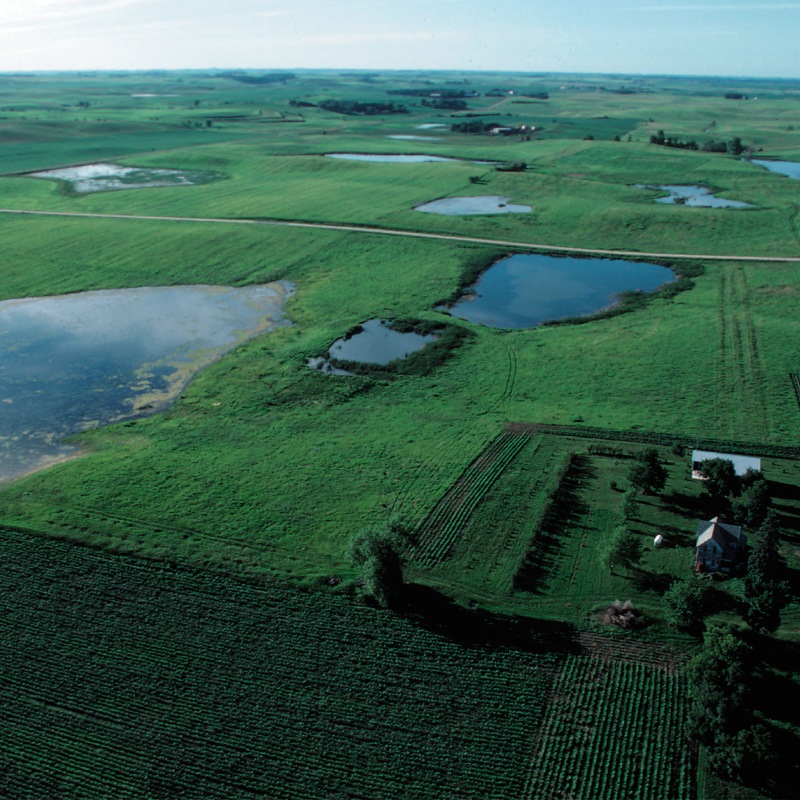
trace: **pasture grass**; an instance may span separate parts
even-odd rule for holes
[[[501,332],[450,319],[450,323],[473,333],[444,363],[426,376],[399,376],[392,380],[320,375],[304,364],[357,324],[374,317],[448,321],[432,308],[459,284],[461,269],[499,255],[485,248],[441,242],[393,241],[358,234],[108,220],[3,219],[0,233],[18,268],[3,276],[6,297],[131,285],[186,283],[250,283],[285,278],[299,287],[286,312],[295,325],[248,342],[196,377],[179,400],[166,414],[88,433],[81,438],[91,455],[3,488],[3,518],[36,527],[47,523],[57,502],[62,533],[132,551],[273,574],[309,581],[335,570],[347,574],[345,544],[354,531],[387,518],[392,511],[417,520],[425,515],[473,457],[509,421],[574,424],[772,443],[791,442],[799,410],[789,374],[797,370],[794,316],[783,298],[799,290],[793,269],[777,265],[710,265],[691,291],[621,316],[580,325]],[[172,525],[228,536],[251,547],[252,559],[218,550],[215,539],[185,539],[152,532]],[[143,526],[137,537],[120,537],[101,520],[109,508]],[[88,508],[99,516],[89,525],[80,522]]]
[[[206,185],[107,192],[72,197],[49,180],[10,177],[0,180],[0,203],[6,208],[151,215],[282,219],[367,225],[564,246],[706,254],[793,255],[798,246],[792,181],[756,166],[720,155],[671,150],[653,145],[599,142],[559,143],[556,149],[547,142],[525,143],[525,148],[493,146],[492,137],[478,149],[450,143],[423,148],[424,152],[466,159],[451,163],[393,164],[344,161],[322,157],[324,153],[342,149],[306,143],[306,152],[299,155],[267,153],[261,145],[249,141],[206,144],[125,158],[127,166],[205,170],[223,173],[229,179]],[[498,194],[534,208],[531,214],[453,217],[415,212],[414,207],[437,198]],[[728,198],[755,204],[755,209],[707,209],[653,203],[652,194],[632,184],[678,183],[705,184]],[[472,164],[469,159],[527,160],[533,168],[523,173],[498,172],[491,166]],[[395,152],[420,152],[420,147],[398,141],[390,147]],[[370,152],[368,148],[353,141],[356,151]]]

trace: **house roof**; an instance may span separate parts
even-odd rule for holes
[[[739,546],[746,545],[747,535],[742,531],[741,527],[727,523],[721,522],[718,516],[710,520],[698,520],[696,547],[699,547],[711,541],[718,545],[723,550],[723,555],[735,553]]]
[[[761,471],[761,460],[760,458],[741,455],[699,450],[692,450],[692,464],[718,458],[731,461],[733,464],[736,476],[742,476],[750,469],[757,471]]]

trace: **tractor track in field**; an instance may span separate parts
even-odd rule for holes
[[[726,407],[724,398],[736,396],[747,400],[740,412],[745,414],[740,422],[758,430],[760,436],[765,437],[768,417],[764,367],[761,359],[757,328],[753,316],[750,300],[750,293],[746,274],[742,265],[737,266],[721,276],[718,295],[719,335],[719,350],[718,379],[719,385],[725,387],[719,401],[715,401],[717,417],[722,421],[730,416],[731,409]]]
[[[794,372],[789,372],[789,377],[799,409],[800,409],[800,373]]]
[[[439,445],[432,450],[426,459],[419,464],[408,481],[404,484],[391,506],[391,513],[403,516],[404,506],[416,485],[422,480],[434,485],[433,474],[438,470],[443,469],[445,464],[454,459],[458,459],[460,445],[476,430],[476,425],[472,424],[466,427],[456,436]],[[517,373],[517,359],[516,350],[508,347],[508,370],[501,394],[484,410],[480,414],[494,413],[501,409],[505,410],[506,401],[512,396]],[[406,521],[413,521],[413,515],[408,515]],[[416,521],[423,522],[422,516]]]
[[[798,226],[798,216],[800,213],[800,206],[795,204],[789,218],[790,228],[795,239],[800,245],[800,226]]]
[[[800,263],[800,256],[715,255],[711,254],[670,253],[630,250],[623,250],[561,246],[539,243],[435,233],[360,225],[269,219],[247,218],[184,217],[33,210],[0,208],[0,214],[34,216],[142,221],[218,224],[264,225],[369,234],[505,247],[571,254],[569,253],[597,256],[741,262]]]
[[[55,526],[70,527],[75,529],[95,527],[91,524],[98,521],[102,523],[119,526],[130,531],[136,530],[149,534],[160,534],[164,533],[181,534],[183,539],[195,539],[219,542],[219,543],[259,551],[265,551],[269,549],[262,544],[244,539],[223,536],[176,523],[169,520],[155,521],[133,516],[129,514],[113,513],[90,505],[72,504],[62,510],[74,513],[83,519],[85,525],[81,526],[76,522],[54,523]],[[101,536],[108,531],[100,531]]]

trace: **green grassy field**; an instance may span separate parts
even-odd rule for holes
[[[739,136],[755,155],[800,160],[800,131],[793,130],[799,86],[789,81],[428,73],[365,75],[301,71],[279,83],[249,84],[218,73],[0,76],[0,208],[141,216],[301,220],[600,249],[752,256],[746,263],[702,262],[692,289],[614,317],[528,330],[495,330],[452,318],[435,308],[510,247],[261,225],[0,215],[0,299],[123,287],[193,283],[244,285],[286,278],[297,287],[285,310],[293,325],[249,341],[197,375],[167,412],[80,435],[84,456],[0,487],[0,524],[39,534],[5,533],[4,552],[19,565],[6,576],[20,614],[12,630],[39,653],[66,606],[71,620],[35,672],[24,658],[8,664],[20,697],[7,699],[14,724],[0,739],[0,773],[10,796],[63,796],[167,797],[199,780],[207,797],[320,797],[503,797],[586,796],[696,797],[694,760],[648,733],[640,773],[613,776],[599,734],[632,712],[617,696],[646,697],[676,721],[666,739],[680,738],[683,684],[648,659],[668,648],[671,667],[697,646],[694,639],[664,626],[660,599],[670,580],[688,575],[696,511],[712,514],[670,444],[731,440],[763,453],[799,447],[798,265],[757,261],[762,256],[800,257],[797,183],[725,154],[677,150],[648,143],[655,131],[701,141]],[[466,333],[447,359],[416,374],[331,377],[305,366],[354,326],[375,317],[452,323]],[[406,568],[415,599],[448,608],[435,633],[426,630],[422,605],[400,618],[352,604],[357,574],[345,555],[352,534],[394,515],[418,527],[421,539]],[[671,546],[646,549],[638,569],[609,576],[594,554],[619,512],[629,459],[592,452],[605,431],[614,445],[636,450],[653,434],[670,474],[664,493],[640,500],[635,532],[645,543],[664,530]],[[23,176],[22,172],[103,159],[135,166],[214,171],[225,179],[204,185],[75,195],[57,183]],[[787,574],[796,595],[800,470],[789,452],[764,459],[781,517]],[[448,637],[447,624],[482,624],[494,615],[560,632],[551,652],[506,641],[474,647]],[[437,197],[498,194],[534,206],[532,215],[448,217],[416,213],[412,207]],[[650,624],[620,641],[603,668],[584,635],[607,641],[592,613],[613,599],[632,599]],[[658,205],[636,184],[699,183],[758,207],[743,211]],[[426,153],[464,159],[454,163],[377,165],[324,158],[327,152]],[[462,112],[432,109],[416,96],[386,93],[428,87],[478,91]],[[324,99],[403,103],[410,113],[350,116],[317,107]],[[458,134],[449,125],[475,119],[538,127],[532,137]],[[69,652],[93,677],[62,700],[53,676]],[[741,587],[733,580],[716,586],[713,618],[733,621]],[[581,718],[572,694],[547,695],[553,680],[598,704],[597,718]],[[82,796],[75,787],[113,753],[126,758]],[[797,642],[799,605],[792,603],[774,640],[790,647]],[[158,732],[129,750],[121,727],[149,724]],[[708,778],[701,757],[698,784],[722,798],[736,789]],[[108,670],[127,710],[114,709],[101,677]],[[499,172],[479,160],[527,162],[526,172]],[[183,682],[190,688],[171,716],[164,705]],[[561,426],[509,434],[508,423]],[[569,515],[550,506],[557,492],[568,495]],[[93,636],[108,644],[102,657],[86,649]],[[200,686],[210,674],[214,693],[205,707]],[[397,766],[391,777],[365,765],[369,761]],[[353,766],[352,749],[367,747],[366,763]],[[439,141],[396,140],[395,135],[434,135]],[[72,718],[80,720],[81,739],[68,740]],[[527,559],[534,581],[514,579]],[[126,657],[144,647],[140,665],[126,666]],[[43,752],[41,730],[58,726]],[[20,766],[41,752],[26,779]],[[432,670],[412,678],[409,664]],[[335,648],[349,629],[353,645]],[[177,743],[192,743],[184,763]],[[85,575],[92,594],[77,596]],[[734,89],[751,100],[724,99]],[[163,762],[146,767],[163,747]],[[270,684],[252,683],[265,670]]]

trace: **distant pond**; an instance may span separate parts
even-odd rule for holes
[[[528,205],[514,205],[509,203],[509,198],[500,196],[476,196],[472,197],[460,197],[444,198],[416,206],[414,210],[425,213],[431,213],[451,216],[462,215],[481,215],[523,213],[531,213],[532,207]]]
[[[800,179],[800,162],[760,159],[752,159],[751,162],[772,171],[794,179]]]
[[[287,323],[283,315],[284,302],[294,289],[287,281],[244,288],[205,286],[161,287],[95,291],[59,296],[0,301],[0,481],[48,465],[78,451],[62,442],[64,437],[117,421],[152,414],[164,408],[176,396],[196,372],[247,338]]]
[[[344,160],[380,163],[434,163],[439,162],[462,163],[469,163],[479,165],[495,165],[503,162],[459,159],[454,157],[437,156],[424,154],[380,154],[358,153],[326,153],[325,157]]]
[[[406,141],[426,141],[430,142],[435,141],[442,141],[442,137],[418,135],[402,135],[398,134],[396,135],[388,135],[387,139]]]
[[[473,288],[474,293],[468,294],[452,306],[440,309],[462,319],[495,328],[506,329],[532,328],[547,322],[593,314],[618,303],[620,293],[628,291],[651,291],[673,280],[675,276],[671,269],[651,263],[609,259],[562,257],[533,254],[518,254],[501,259],[484,272]]]
[[[384,366],[394,361],[402,359],[420,350],[438,337],[434,334],[419,334],[412,331],[400,331],[393,329],[387,321],[372,319],[361,324],[347,337],[336,340],[329,349],[327,356],[309,359],[308,366],[333,374],[346,375],[351,373],[335,366],[332,360]]]
[[[635,184],[634,188],[657,190],[668,192],[668,196],[655,198],[654,202],[665,204],[679,204],[694,207],[723,208],[753,208],[754,206],[744,202],[726,199],[715,196],[709,188],[696,185],[651,185]]]
[[[27,173],[31,177],[61,181],[74,192],[80,194],[131,189],[188,186],[208,183],[224,178],[222,174],[208,171],[134,167],[129,167],[108,163],[96,163],[59,169]]]
[[[369,162],[392,163],[413,163],[456,162],[460,159],[422,154],[378,154],[356,153],[326,153],[326,157],[345,160]]]

